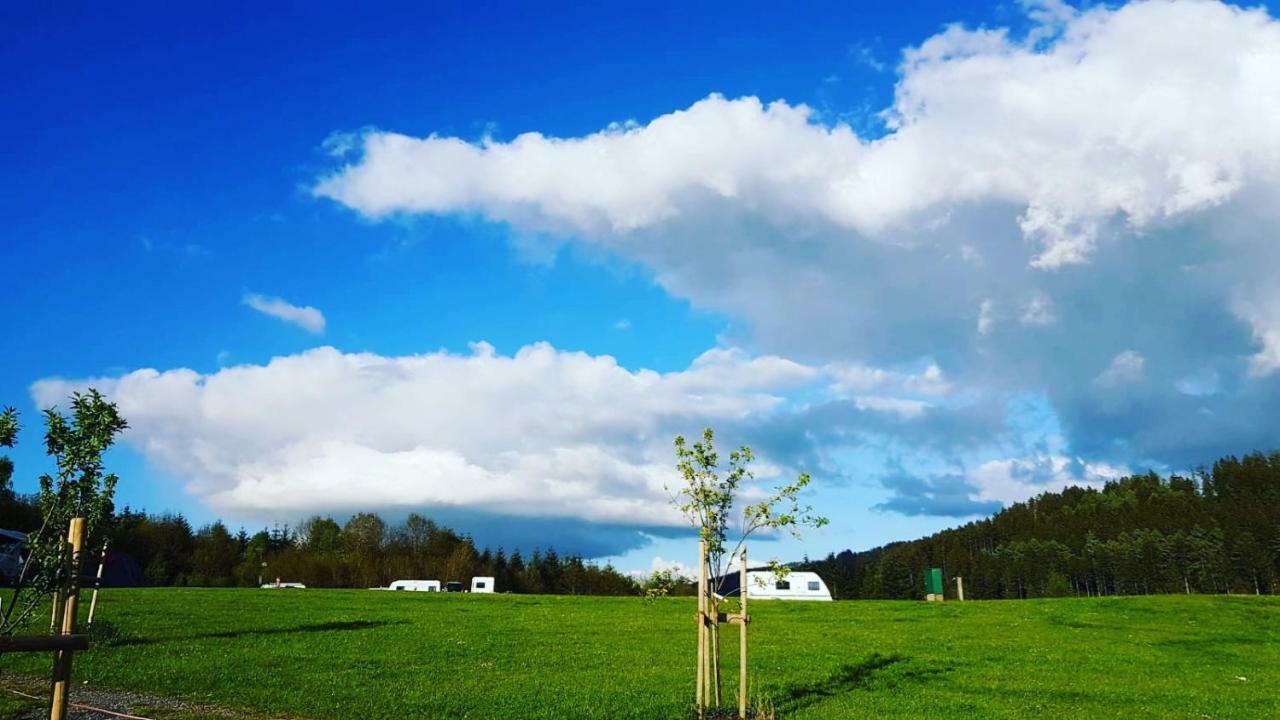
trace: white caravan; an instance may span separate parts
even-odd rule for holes
[[[15,531],[0,529],[0,583],[7,585],[15,581],[21,571],[22,566],[25,561],[27,536],[23,533]]]
[[[441,592],[441,583],[437,580],[397,580],[390,584],[386,590],[393,591]]]
[[[470,593],[495,593],[495,577],[472,577]]]
[[[813,572],[799,571],[790,571],[783,577],[779,577],[772,571],[766,568],[749,569],[747,574],[748,584],[747,592],[749,600],[764,599],[823,601],[832,601],[832,597],[825,583],[819,575]],[[721,597],[733,597],[739,594],[739,573],[731,572],[724,577],[717,594]]]

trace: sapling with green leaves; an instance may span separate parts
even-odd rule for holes
[[[690,443],[682,436],[676,436],[674,443],[681,484],[672,494],[672,502],[698,531],[705,548],[708,570],[718,590],[726,574],[728,560],[738,557],[748,538],[759,532],[787,532],[798,538],[804,528],[820,528],[828,523],[827,518],[816,514],[811,506],[802,502],[801,495],[810,482],[809,474],[802,471],[794,481],[779,485],[757,502],[741,503],[741,492],[754,488],[755,476],[750,466],[755,457],[751,448],[745,445],[730,452],[727,466],[722,470],[714,442],[714,432],[710,427],[703,429],[702,440]],[[719,699],[719,624],[711,625],[714,696]],[[787,569],[774,559],[767,564],[777,575],[786,575]],[[713,618],[717,613],[714,594],[710,600]],[[730,532],[736,529],[736,539],[730,552]]]
[[[118,477],[105,471],[103,455],[127,425],[115,404],[107,400],[96,390],[91,389],[84,393],[74,392],[71,397],[71,415],[63,416],[56,407],[44,410],[46,451],[55,460],[55,474],[42,474],[39,479],[38,504],[42,519],[41,527],[27,538],[28,556],[16,581],[13,593],[0,620],[0,634],[10,634],[24,625],[41,602],[63,585],[69,564],[62,563],[67,528],[72,518],[85,517],[85,547],[98,547],[113,510],[112,500]],[[17,413],[11,408],[0,414],[0,445],[13,446],[19,429]]]
[[[745,504],[740,515],[735,516],[734,511],[741,489],[753,485],[755,476],[749,465],[755,459],[752,449],[745,445],[730,452],[728,466],[721,472],[712,428],[705,428],[700,442],[688,443],[682,435],[675,438],[676,457],[682,483],[673,495],[673,503],[698,531],[700,539],[706,543],[709,571],[715,578],[723,578],[727,567],[726,560],[737,556],[750,536],[758,532],[787,532],[798,539],[804,528],[820,528],[828,523],[828,519],[815,513],[811,506],[801,502],[801,493],[812,480],[807,472],[801,472],[794,481],[780,485],[758,502]],[[775,559],[768,564],[774,572],[785,573],[787,569]],[[737,529],[733,550],[728,552],[731,531]]]
[[[646,602],[652,602],[658,598],[671,596],[679,586],[690,583],[692,579],[685,577],[677,570],[673,568],[666,568],[653,571],[642,583],[641,587]]]
[[[10,448],[14,446],[20,428],[18,411],[12,407],[7,407],[0,411],[0,447]],[[0,494],[8,494],[12,493],[11,479],[13,470],[13,462],[6,456],[0,456]]]

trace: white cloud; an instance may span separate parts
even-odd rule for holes
[[[1141,354],[1133,350],[1125,350],[1115,356],[1107,368],[1100,373],[1094,380],[1094,386],[1103,389],[1113,389],[1139,382],[1144,378],[1145,359]]]
[[[262,515],[435,505],[532,516],[561,516],[636,526],[683,524],[670,507],[664,484],[672,479],[671,437],[766,412],[784,403],[782,392],[818,377],[820,371],[776,357],[752,357],[732,348],[707,351],[682,372],[628,371],[609,357],[559,351],[546,344],[529,345],[510,357],[498,355],[491,346],[477,342],[469,355],[438,353],[401,357],[341,352],[328,347],[276,359],[265,365],[238,365],[205,375],[191,370],[138,370],[119,377],[84,381],[42,380],[32,387],[33,396],[42,406],[59,401],[75,388],[91,384],[108,393],[131,423],[125,439],[151,460],[187,481],[188,489],[217,510]]]
[[[902,418],[911,419],[920,417],[931,405],[925,401],[910,399],[879,396],[859,396],[854,399],[855,406],[859,409],[896,415]]]
[[[991,332],[995,322],[994,315],[994,303],[989,299],[984,299],[980,304],[976,330],[979,335],[986,335]]]
[[[140,369],[120,376],[81,380],[45,379],[31,386],[38,405],[56,404],[74,390],[93,385],[117,403],[131,424],[123,439],[152,463],[184,482],[187,490],[214,511],[241,517],[291,520],[313,512],[439,508],[531,518],[561,518],[625,528],[682,527],[687,523],[670,506],[667,484],[675,482],[671,438],[715,426],[724,448],[749,442],[758,453],[757,478],[766,485],[806,468],[821,480],[829,478],[829,454],[843,447],[877,446],[899,438],[920,448],[945,444],[949,428],[932,401],[950,391],[942,369],[932,362],[917,372],[807,365],[776,356],[752,356],[737,348],[715,348],[700,355],[683,371],[628,370],[609,357],[562,351],[540,342],[504,357],[487,343],[475,343],[468,354],[440,352],[398,357],[342,352],[328,346],[274,359],[264,365],[241,364],[205,374],[189,369]],[[852,375],[869,377],[851,396],[847,385]],[[746,500],[762,498],[762,487],[743,490]],[[789,438],[792,428],[801,428],[807,439]],[[963,414],[951,422],[973,425]]]
[[[890,393],[896,396],[920,394],[932,396],[946,395],[951,389],[951,384],[945,379],[942,369],[935,363],[931,363],[918,373],[913,373],[874,367],[863,364],[831,363],[824,367],[824,371],[832,380],[832,389],[839,394],[852,395],[870,393]]]
[[[823,369],[830,381],[830,390],[834,395],[851,398],[859,410],[896,416],[903,419],[917,419],[935,405],[930,399],[947,395],[953,389],[936,363],[931,363],[918,373],[904,372],[859,364],[831,363]]]
[[[1254,331],[1261,348],[1257,353],[1250,357],[1250,374],[1255,377],[1265,377],[1280,369],[1280,328],[1259,328]]]
[[[1030,300],[1024,307],[1019,321],[1024,325],[1041,327],[1053,324],[1057,320],[1052,301],[1044,295],[1038,295]]]
[[[919,374],[908,377],[906,384],[906,388],[928,395],[940,396],[950,393],[952,389],[951,385],[945,378],[941,369],[936,363],[932,363]]]
[[[358,150],[361,144],[361,133],[355,132],[344,132],[340,131],[332,133],[322,141],[321,148],[332,158],[342,158]],[[373,130],[368,128],[366,132]]]
[[[317,182],[314,191],[373,219],[403,213],[467,214],[606,251],[649,268],[656,283],[696,307],[722,312],[736,320],[725,342],[812,362],[829,379],[844,405],[924,424],[956,396],[998,404],[1010,396],[1043,396],[1067,440],[1063,456],[1183,466],[1274,443],[1280,420],[1271,409],[1280,393],[1280,288],[1277,284],[1280,174],[1280,25],[1264,11],[1208,2],[1155,1],[1077,11],[1055,1],[1023,5],[1034,26],[1028,32],[952,26],[903,53],[885,137],[860,137],[849,125],[824,125],[804,104],[715,96],[652,119],[565,139],[530,132],[506,142],[364,131],[349,162]],[[937,358],[945,373],[946,399],[905,385],[923,358]],[[1142,393],[1098,393],[1101,381],[1143,378]],[[1133,347],[1159,363],[1122,364],[1109,376],[1117,349]],[[1179,381],[1210,372],[1215,393],[1186,394]],[[1033,331],[1001,332],[1021,324]]]
[[[632,574],[642,579],[648,577],[651,573],[669,570],[674,572],[679,577],[692,580],[697,577],[697,573],[695,569],[689,565],[678,560],[667,560],[660,556],[654,556],[648,572],[638,571],[633,571]]]
[[[449,137],[414,138],[389,132],[366,132],[361,160],[320,181],[314,191],[374,217],[394,212],[478,211],[504,221],[596,237],[666,224],[694,211],[685,198],[723,198],[779,221],[813,217],[872,236],[910,229],[945,208],[982,201],[1020,205],[1020,231],[1043,250],[1033,263],[1046,269],[1083,262],[1094,252],[1102,227],[1116,216],[1135,229],[1154,225],[1228,201],[1252,182],[1275,182],[1280,141],[1270,121],[1280,109],[1276,92],[1280,33],[1264,12],[1198,2],[1150,2],[1050,18],[1067,26],[1047,49],[1018,41],[1003,31],[952,28],[905,52],[894,104],[888,113],[894,132],[883,140],[862,140],[847,125],[819,126],[807,106],[714,96],[640,126],[619,126],[579,138],[560,139],[529,132],[507,143],[486,140],[480,146]]]
[[[1043,454],[1028,457],[993,460],[981,464],[967,474],[967,479],[977,490],[977,499],[998,501],[1006,505],[1024,500],[1044,492],[1058,492],[1070,486],[1101,488],[1106,481],[1119,478],[1132,473],[1128,468],[1101,463],[1089,463],[1061,455]]]
[[[1249,323],[1258,350],[1249,357],[1249,372],[1252,377],[1267,377],[1280,368],[1280,287],[1272,287],[1269,302],[1243,301],[1236,304],[1237,312]]]
[[[314,334],[321,334],[325,331],[326,322],[323,313],[316,308],[309,306],[296,306],[281,298],[265,296],[255,293],[246,293],[242,298],[243,304],[259,312],[298,326]]]
[[[885,137],[862,137],[844,124],[825,125],[803,104],[714,96],[659,117],[568,139],[528,133],[508,142],[365,132],[360,154],[316,183],[315,191],[373,219],[397,213],[464,213],[597,248],[647,266],[667,292],[738,320],[725,343],[837,365],[900,368],[926,357],[943,359],[952,393],[991,400],[1028,392],[1048,397],[1074,454],[1163,461],[1179,467],[1271,442],[1280,424],[1257,399],[1280,394],[1279,286],[1271,269],[1279,265],[1280,136],[1271,120],[1280,113],[1280,25],[1265,13],[1211,2],[1155,1],[1077,11],[1056,2],[1023,5],[1034,26],[1028,33],[952,26],[903,53]],[[1138,345],[1160,368],[1145,368],[1144,394],[1119,402],[1093,385],[1116,349]],[[843,393],[870,409],[881,395],[898,399],[898,416],[935,402],[922,393],[853,391]],[[1219,374],[1224,392],[1194,397],[1177,390],[1178,380],[1208,368]],[[1019,324],[1035,332],[998,332],[1003,323]]]

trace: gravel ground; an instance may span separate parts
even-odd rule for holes
[[[262,720],[262,716],[252,715],[225,708],[137,693],[94,688],[84,685],[72,686],[70,696],[71,702],[146,718],[184,720]],[[19,691],[42,697],[39,706],[15,716],[12,720],[48,720],[48,711],[43,700],[48,694],[47,679],[6,674],[0,681],[0,688]],[[69,720],[118,720],[118,717],[73,707],[68,714]],[[10,691],[5,695],[14,696]]]

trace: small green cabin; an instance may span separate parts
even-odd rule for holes
[[[929,568],[924,571],[924,580],[925,590],[927,595],[944,595],[944,590],[942,570],[939,568]]]

